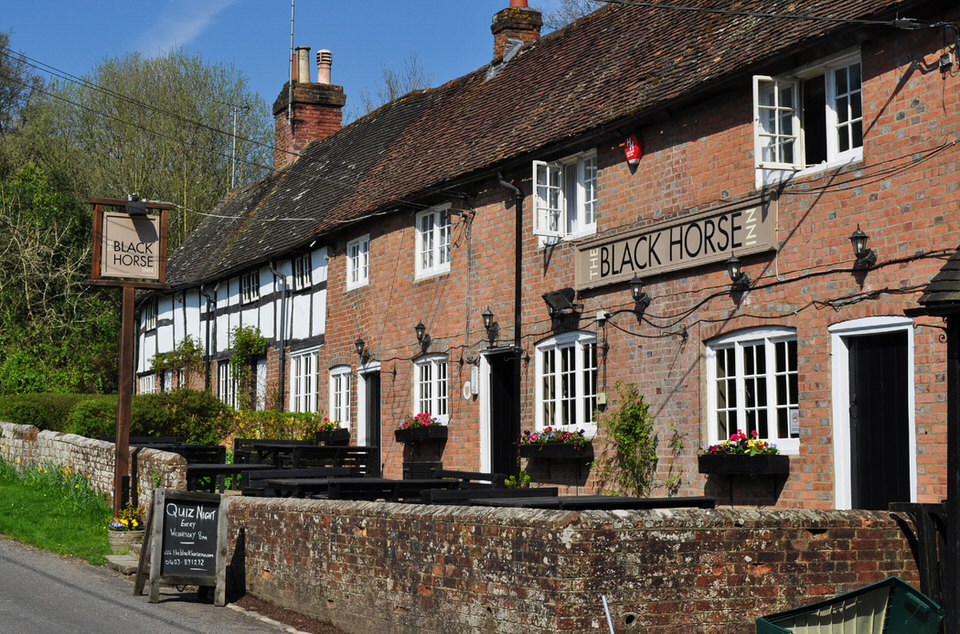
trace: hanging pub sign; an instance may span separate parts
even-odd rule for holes
[[[776,200],[754,198],[751,202],[727,205],[632,231],[606,234],[576,245],[576,289],[582,290],[630,280],[635,274],[641,278],[727,260],[734,252],[738,257],[776,249]]]
[[[167,234],[167,212],[174,206],[168,203],[153,203],[136,200],[93,199],[94,209],[94,235],[91,283],[102,285],[124,285],[129,281],[146,283],[136,285],[142,287],[165,283]],[[159,214],[152,214],[147,211],[159,211]],[[115,209],[107,211],[105,207]]]

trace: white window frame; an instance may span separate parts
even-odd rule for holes
[[[157,392],[157,375],[153,373],[152,373],[138,377],[138,393],[142,395],[145,394],[153,394]]]
[[[708,444],[714,444],[728,439],[730,435],[740,430],[750,434],[747,421],[747,391],[749,381],[763,379],[765,386],[764,397],[766,404],[749,409],[766,411],[767,434],[759,437],[776,445],[780,453],[797,455],[800,447],[799,429],[795,435],[790,428],[795,417],[799,418],[799,398],[795,388],[799,381],[798,352],[792,368],[788,366],[785,371],[778,371],[776,364],[777,344],[787,344],[789,352],[789,342],[798,343],[795,329],[782,327],[749,329],[721,337],[706,344],[705,355],[706,370],[707,434]],[[732,407],[722,408],[719,400],[717,386],[724,378],[717,375],[718,353],[733,358],[734,374],[724,380],[732,384],[735,403]],[[745,349],[762,345],[765,370],[763,374],[745,375]],[[720,435],[720,409],[735,413],[736,423],[724,425],[726,435]],[[777,399],[777,376],[783,377],[786,382],[786,402],[780,403]],[[783,437],[778,434],[778,410],[786,411],[787,436]]]
[[[451,225],[449,208],[452,206],[448,203],[431,208],[417,214],[415,218],[415,275],[416,279],[447,273],[450,269],[450,259]]]
[[[319,353],[317,349],[299,351],[290,355],[290,394],[289,411],[296,412],[317,412],[318,376]]]
[[[157,300],[154,298],[145,302],[143,309],[143,327],[144,331],[149,331],[157,329],[158,311],[158,305]]]
[[[260,272],[258,270],[246,273],[240,276],[241,304],[247,304],[259,300],[260,296]]]
[[[545,239],[572,239],[595,234],[597,229],[598,175],[597,152],[593,150],[551,162],[535,160],[532,167],[533,189],[533,234]],[[542,246],[547,240],[541,240]]]
[[[329,404],[328,419],[340,421],[342,427],[348,426],[351,421],[351,380],[352,374],[351,367],[347,365],[342,365],[329,369]]]
[[[536,345],[535,419],[536,429],[540,431],[549,426],[555,429],[567,431],[584,430],[586,438],[592,438],[596,433],[597,427],[595,418],[598,374],[597,355],[597,338],[595,334],[577,331],[550,337]],[[563,355],[571,355],[573,364],[564,372],[559,362],[563,360]],[[562,423],[566,406],[570,422]],[[564,393],[564,387],[571,388]]]
[[[312,271],[311,254],[308,252],[296,257],[292,259],[293,281],[293,288],[295,291],[309,288],[312,284]]]
[[[224,403],[232,408],[236,408],[236,383],[233,375],[231,363],[226,359],[218,362],[217,367],[217,397]]]
[[[356,239],[347,242],[345,250],[346,258],[346,286],[347,290],[352,290],[369,284],[369,233]]]
[[[863,133],[862,66],[859,49],[795,71],[785,76],[755,75],[753,80],[754,159],[756,170],[756,186],[760,186],[855,161],[862,160],[863,146]],[[824,125],[826,133],[826,160],[818,164],[808,164],[806,154],[806,135],[812,131],[804,127],[802,82],[821,75],[824,79]],[[858,68],[860,79],[859,87],[842,94],[838,93],[836,74],[839,70],[846,72],[854,66]],[[841,150],[839,138],[841,131],[849,137],[857,124],[860,129],[860,145]],[[776,156],[769,160],[764,161],[764,150],[766,146],[777,148]],[[791,156],[787,157],[782,149],[791,146]],[[853,105],[854,101],[859,103],[859,117]],[[765,95],[772,97],[762,104]],[[846,110],[841,117],[838,113],[841,109]],[[763,125],[764,120],[769,122],[768,126]],[[856,99],[848,99],[855,94]]]
[[[434,354],[421,357],[414,361],[413,386],[413,414],[428,413],[437,419],[440,424],[446,425],[449,421],[449,409],[450,405],[449,390],[449,367],[448,356],[444,354]]]

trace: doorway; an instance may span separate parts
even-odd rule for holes
[[[379,364],[371,364],[362,368],[358,371],[357,392],[357,441],[359,445],[376,447],[375,455],[381,456],[381,385]],[[376,473],[370,474],[376,477],[380,477],[380,467],[383,458],[379,458],[375,466]]]
[[[484,380],[481,386],[482,399],[481,406],[482,428],[481,439],[486,438],[487,442],[481,442],[481,470],[508,475],[515,475],[519,473],[519,463],[516,443],[520,433],[520,403],[519,399],[520,377],[520,359],[517,351],[511,348],[500,351],[490,351],[481,356],[481,374]]]
[[[856,320],[832,327],[833,343],[834,427],[836,498],[838,508],[885,510],[890,502],[911,502],[916,500],[916,449],[914,423],[912,322],[905,318],[890,317]]]

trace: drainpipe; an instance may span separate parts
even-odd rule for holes
[[[280,310],[279,347],[279,381],[280,409],[282,412],[284,405],[285,383],[285,352],[284,348],[285,334],[286,313],[287,291],[288,287],[286,278],[275,266],[272,262],[267,265],[275,280],[279,278],[282,284]]]
[[[522,210],[523,194],[518,188],[504,179],[502,173],[498,172],[497,176],[501,186],[513,192],[515,197],[515,274],[514,297],[514,346],[519,356],[522,350],[521,339],[521,299],[522,277]]]
[[[202,296],[206,298],[207,302],[207,317],[205,327],[205,359],[204,363],[205,369],[205,377],[204,390],[209,391],[211,387],[210,355],[211,347],[211,320],[215,319],[215,311],[216,301],[205,289],[205,285],[201,284],[199,291]],[[210,309],[211,303],[214,307],[214,311],[212,315]]]

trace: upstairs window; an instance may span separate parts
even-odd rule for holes
[[[415,363],[414,400],[414,410],[416,414],[427,413],[436,418],[443,424],[448,423],[448,359],[446,355],[432,355],[418,359]]]
[[[368,284],[369,252],[369,234],[346,243],[346,273],[347,275],[346,286],[348,290],[360,287]]]
[[[241,276],[240,280],[241,292],[241,303],[250,303],[259,300],[260,296],[260,288],[259,271],[254,271]]]
[[[416,214],[416,277],[419,278],[448,272],[450,268],[450,237],[451,229],[450,225],[449,204]]]
[[[597,192],[597,159],[594,151],[554,162],[533,161],[533,173],[534,235],[561,239],[578,237],[596,233]]]
[[[143,305],[143,327],[145,331],[155,330],[157,327],[157,303],[155,299],[150,299]]]
[[[312,266],[310,253],[306,253],[293,259],[293,276],[294,290],[300,290],[309,288],[312,284]]]
[[[798,375],[796,333],[791,329],[772,328],[745,331],[712,342],[706,346],[708,441],[712,444],[728,439],[730,435],[741,430],[748,435],[755,431],[760,439],[776,444],[783,453],[795,453],[799,451]]]
[[[863,125],[860,58],[857,53],[783,77],[753,76],[754,107],[754,144],[758,185],[782,180],[797,171],[862,159]]]

